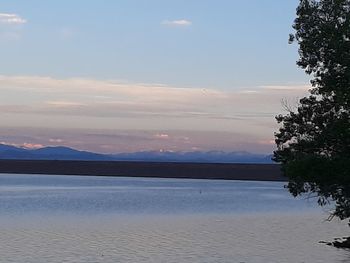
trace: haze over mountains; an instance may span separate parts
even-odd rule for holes
[[[102,154],[85,151],[76,150],[68,147],[58,146],[53,146],[36,149],[27,149],[4,144],[0,144],[0,159],[17,159],[40,160],[75,160],[98,161],[132,161],[165,162],[197,162],[220,163],[272,163],[271,159],[271,155],[254,154],[246,152],[230,152],[216,151],[202,152],[198,151],[188,152],[152,151],[146,151],[129,153],[107,154]]]

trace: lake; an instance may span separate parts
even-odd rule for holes
[[[350,262],[350,252],[319,244],[320,239],[330,241],[334,238],[349,235],[349,228],[346,223],[335,220],[331,222],[326,221],[328,215],[327,210],[319,208],[313,200],[292,198],[281,182],[262,182],[174,179],[128,178],[84,176],[22,175],[0,174],[0,262],[175,262],[279,262]]]

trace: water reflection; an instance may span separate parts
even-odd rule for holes
[[[233,181],[201,180],[153,179],[68,176],[18,175],[0,175],[0,214],[55,213],[93,214],[98,213],[158,214],[205,213],[237,213],[277,211],[293,210],[298,212],[318,208],[314,204],[292,198],[280,182],[253,182]]]
[[[270,214],[268,215],[173,215],[142,216],[138,215],[129,216],[123,215],[95,216],[88,218],[76,216],[67,216],[43,218],[39,219],[34,216],[21,220],[3,220],[0,229],[0,252],[3,262],[178,262],[279,262],[345,262],[350,257],[349,252],[329,247],[317,242],[323,239],[330,239],[335,235],[341,236],[347,228],[345,224],[327,223],[320,219],[320,215],[310,214],[298,215]]]
[[[1,262],[156,262],[249,262],[253,263],[264,262],[278,263],[291,262],[349,262],[350,255],[348,251],[340,250],[317,243],[321,240],[330,240],[348,233],[348,227],[345,223],[325,221],[326,216],[315,206],[302,200],[296,200],[290,197],[281,183],[244,182],[144,179],[50,176],[26,176],[0,175],[0,248]]]

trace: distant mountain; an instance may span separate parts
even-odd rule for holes
[[[199,152],[201,151],[185,152],[157,151],[146,151],[130,153],[122,153],[110,155],[77,150],[67,147],[60,146],[52,147],[46,147],[38,149],[28,149],[20,148],[8,145],[0,144],[0,159],[22,159],[35,160],[76,160],[99,161],[141,161],[164,162],[198,162],[221,163],[272,163],[271,159],[271,155],[254,154],[246,152],[229,152],[217,151]]]
[[[168,161],[173,162],[194,162],[227,163],[272,163],[271,159],[272,155],[266,155],[254,154],[246,152],[228,152],[216,151],[202,152],[198,151],[188,152],[173,152],[165,151],[161,152],[157,151],[142,151],[144,152],[124,153],[117,154],[111,155],[117,160],[144,161],[159,161],[164,162]]]
[[[27,154],[27,150],[13,146],[2,144],[0,144],[0,158],[9,159],[19,159],[26,158]]]
[[[66,147],[59,146],[55,147],[47,147],[36,149],[27,149],[19,148],[12,146],[0,144],[0,159],[28,159],[33,160],[31,159],[50,160],[111,160],[114,158],[107,155],[99,154],[85,151],[81,151]]]

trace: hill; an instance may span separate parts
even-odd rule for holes
[[[229,152],[217,151],[199,152],[201,151],[185,152],[157,151],[147,151],[128,153],[111,154],[111,155],[78,150],[67,147],[59,146],[53,146],[36,149],[27,149],[4,144],[0,144],[0,159],[21,160],[70,160],[93,161],[133,161],[156,162],[180,162],[215,163],[272,163],[270,155],[255,154],[246,152]]]

